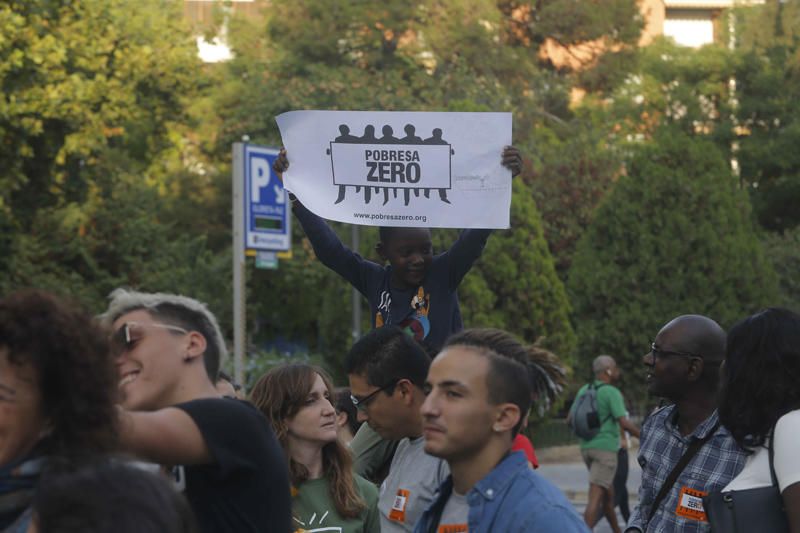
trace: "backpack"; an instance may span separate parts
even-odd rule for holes
[[[602,423],[611,418],[611,415],[601,422],[598,407],[598,403],[597,394],[599,389],[606,384],[601,384],[596,387],[594,383],[590,383],[584,392],[574,400],[573,404],[570,410],[569,426],[572,432],[579,438],[583,440],[591,440],[598,434]]]

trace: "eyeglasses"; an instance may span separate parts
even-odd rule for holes
[[[111,350],[114,355],[119,355],[131,349],[137,341],[141,340],[144,336],[144,331],[148,328],[154,328],[163,329],[183,334],[189,333],[187,330],[178,326],[160,323],[147,323],[129,322],[123,324],[111,337]]]
[[[688,357],[694,357],[703,359],[703,357],[697,354],[686,352],[675,351],[665,350],[659,349],[653,341],[650,346],[651,350],[650,352],[654,358],[659,358],[668,356],[673,355]]]
[[[351,394],[350,398],[353,404],[357,410],[364,412],[366,411],[369,405],[376,395],[381,392],[394,387],[397,383],[396,381],[392,381],[392,382],[374,391],[368,395],[361,399]]]

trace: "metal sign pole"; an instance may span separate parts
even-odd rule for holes
[[[233,321],[234,343],[234,380],[238,383],[244,383],[244,348],[246,328],[245,305],[245,261],[243,188],[245,179],[244,172],[244,150],[246,145],[247,137],[243,137],[244,143],[234,143],[232,151],[233,166],[232,171],[232,214],[233,244],[232,253],[233,261],[232,265],[233,273]]]

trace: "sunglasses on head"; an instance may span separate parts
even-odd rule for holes
[[[187,334],[188,330],[177,326],[161,323],[149,323],[127,322],[114,332],[111,338],[111,345],[112,353],[118,355],[131,349],[136,342],[144,337],[146,329],[151,328],[163,329],[183,334]]]

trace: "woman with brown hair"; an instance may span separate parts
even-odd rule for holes
[[[339,527],[342,533],[379,533],[380,529],[377,507],[377,488],[352,472],[352,460],[350,454],[337,438],[336,411],[331,403],[332,387],[328,378],[322,370],[309,364],[295,363],[275,368],[260,378],[252,390],[250,400],[269,420],[287,456],[293,489],[293,515],[297,531]]]

